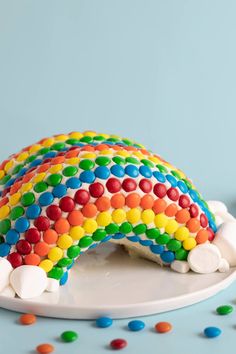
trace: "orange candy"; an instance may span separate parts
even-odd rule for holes
[[[83,213],[82,215],[81,211],[77,210],[73,210],[72,213],[71,211],[68,217],[68,221],[71,226],[78,226],[82,225],[83,221],[84,217],[83,219]],[[60,226],[59,227],[60,229]]]
[[[176,221],[181,224],[185,224],[190,219],[190,215],[189,211],[185,209],[182,209],[178,211],[177,212],[175,216]]]
[[[57,233],[60,234],[67,233],[69,231],[70,227],[70,225],[67,219],[61,218],[60,219],[56,221],[54,227]]]
[[[156,324],[155,327],[156,331],[159,333],[165,333],[169,332],[172,328],[172,327],[171,323],[167,322],[160,322]]]
[[[186,225],[190,232],[193,233],[198,231],[200,227],[200,222],[199,220],[195,218],[191,218],[187,223]]]
[[[167,205],[166,201],[162,199],[158,199],[154,201],[154,203],[153,208],[152,208],[155,214],[157,214],[161,213],[166,209],[166,205]]]
[[[41,354],[48,354],[53,352],[55,348],[54,347],[53,345],[46,343],[45,344],[41,344],[36,347],[36,351]]]
[[[103,197],[98,198],[95,203],[98,210],[101,211],[107,211],[110,207],[111,206],[110,199],[107,197],[101,196]]]
[[[171,217],[175,216],[178,210],[178,208],[176,204],[175,203],[171,203],[165,210],[165,214],[169,217]]]
[[[40,165],[38,169],[37,170],[38,173],[45,172],[49,169],[51,165],[49,163],[45,163],[45,164]]]
[[[19,320],[20,324],[25,325],[30,325],[35,323],[36,321],[36,316],[32,314],[22,314],[19,318]]]
[[[47,255],[49,251],[49,245],[45,242],[42,241],[35,244],[34,249],[35,253],[42,257]]]
[[[125,204],[130,208],[136,208],[140,203],[140,199],[141,199],[139,194],[135,193],[132,193],[128,195],[125,199]]]
[[[152,209],[154,202],[154,198],[151,196],[153,195],[147,194],[145,195],[141,198],[140,205],[143,209]]]
[[[96,205],[91,203],[87,203],[82,209],[82,213],[84,217],[93,218],[97,213],[97,209]]]
[[[37,266],[40,262],[41,259],[40,259],[39,255],[33,253],[29,253],[31,254],[26,255],[24,259],[24,263],[27,265],[32,265]]]
[[[204,243],[208,240],[209,234],[209,232],[207,230],[203,229],[201,230],[197,233],[197,235],[195,239],[198,244],[200,244]]]
[[[116,194],[114,194],[111,198],[111,206],[116,209],[121,208],[125,205],[125,198],[122,194],[118,193]]]
[[[56,243],[58,239],[58,235],[56,231],[52,229],[49,229],[45,231],[43,235],[43,240],[48,244],[54,244]]]
[[[65,157],[63,156],[60,156],[56,157],[51,160],[51,164],[54,165],[60,164],[64,162],[65,161]]]

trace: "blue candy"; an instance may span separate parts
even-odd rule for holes
[[[139,242],[141,245],[146,246],[150,246],[154,243],[150,240],[144,240],[140,239]]]
[[[174,253],[170,251],[166,251],[162,252],[160,256],[163,262],[168,263],[170,263],[174,261],[175,257]]]
[[[125,237],[125,235],[121,233],[116,233],[111,237],[114,239],[121,239]]]
[[[39,205],[34,204],[30,206],[29,206],[26,211],[26,214],[27,218],[31,219],[35,219],[40,215],[41,211],[41,209]]]
[[[204,329],[204,335],[209,338],[214,338],[219,336],[222,332],[220,328],[216,327],[208,327]]]
[[[178,181],[177,184],[178,188],[180,189],[182,193],[187,193],[188,192],[188,188],[186,184],[185,185],[184,181]]]
[[[151,252],[155,254],[159,254],[163,253],[164,249],[164,246],[162,245],[151,245],[150,248]]]
[[[176,187],[177,185],[177,181],[175,177],[169,174],[165,176],[167,177],[166,178],[171,185],[172,187]]]
[[[27,218],[23,217],[22,217],[18,219],[17,219],[15,223],[15,227],[16,231],[18,231],[20,233],[24,232],[28,229],[30,224]]]
[[[64,272],[64,273],[61,279],[60,280],[60,285],[62,285],[66,284],[66,283],[68,279],[68,272]]]
[[[143,321],[139,320],[133,320],[128,323],[128,328],[132,331],[139,331],[145,328],[145,323]]]
[[[60,198],[64,196],[65,194],[66,196],[67,190],[66,186],[62,184],[59,184],[53,188],[52,192],[54,196],[55,197]]]
[[[155,172],[154,170],[153,175],[159,182],[164,183],[166,180],[165,176],[160,172],[156,171]]]
[[[91,171],[84,171],[80,174],[80,178],[81,182],[88,183],[93,183],[95,179],[95,174]]]
[[[1,243],[0,246],[0,257],[4,257],[8,255],[10,251],[10,245],[9,245],[6,243]]]
[[[20,237],[19,233],[16,230],[12,229],[11,229],[7,232],[6,237],[6,241],[8,244],[12,244],[12,245],[17,243]]]
[[[152,173],[151,169],[147,166],[145,165],[143,165],[139,167],[139,171],[141,174],[143,176],[147,178],[148,178],[152,177]]]
[[[96,177],[102,179],[107,179],[110,175],[110,170],[105,166],[100,166],[96,168],[94,172]]]
[[[73,189],[77,189],[81,186],[81,182],[79,178],[75,177],[73,177],[69,178],[66,182],[66,186],[69,188]]]
[[[121,166],[117,164],[116,164],[112,166],[111,169],[111,173],[117,177],[123,177],[125,174],[124,168]]]
[[[135,178],[139,176],[139,170],[136,166],[132,165],[127,165],[125,168],[125,173],[131,177]]]
[[[39,200],[38,200],[40,205],[43,206],[47,206],[51,204],[53,202],[54,198],[53,194],[50,192],[44,192],[46,193],[42,193],[39,198]]]
[[[96,322],[97,327],[102,328],[106,328],[111,326],[113,322],[113,320],[111,318],[107,317],[101,317],[97,319]]]

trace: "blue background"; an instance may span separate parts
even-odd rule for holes
[[[82,131],[88,129],[117,134],[136,139],[181,168],[191,177],[207,199],[220,199],[226,202],[232,212],[236,209],[234,190],[236,168],[235,164],[236,76],[236,52],[235,48],[236,28],[235,16],[236,6],[235,1],[200,0],[196,1],[179,0],[151,1],[114,0],[92,1],[45,1],[8,0],[0,2],[0,159],[46,136],[74,130]],[[235,301],[236,286],[232,285],[230,289],[210,300],[186,309],[148,318],[148,331],[138,334],[128,333],[122,328],[128,321],[117,321],[112,329],[99,331],[93,328],[90,322],[51,320],[40,319],[38,325],[27,329],[15,325],[16,314],[0,310],[0,348],[8,349],[9,354],[29,352],[40,341],[52,341],[63,329],[76,328],[81,334],[81,340],[76,344],[70,345],[70,353],[106,353],[106,342],[115,337],[127,337],[129,341],[128,353],[180,353],[188,351],[206,353],[209,349],[217,353],[233,349],[235,334],[234,314],[229,318],[219,318],[211,312],[219,303]],[[198,334],[206,324],[221,324],[225,335],[214,341],[207,341]],[[149,328],[160,319],[170,320],[176,328],[172,335],[157,336]],[[68,352],[68,346],[57,343],[59,353]]]

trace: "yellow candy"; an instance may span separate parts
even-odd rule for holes
[[[130,155],[130,153],[124,150],[121,150],[119,151],[115,154],[123,157],[129,157]]]
[[[68,136],[64,134],[62,134],[57,136],[56,135],[55,140],[60,141],[64,141],[68,139]]]
[[[40,262],[39,267],[41,267],[47,274],[53,267],[53,262],[50,260],[46,259]]]
[[[16,205],[19,201],[21,197],[21,194],[22,193],[18,192],[14,194],[9,197],[9,202],[11,206],[12,206]]]
[[[113,211],[112,214],[112,219],[115,223],[119,224],[125,221],[126,217],[126,214],[124,210],[122,209],[117,209]]]
[[[50,167],[49,172],[53,174],[58,172],[62,170],[62,165],[60,164],[55,164],[57,165],[52,165],[54,166]]]
[[[96,231],[97,227],[97,222],[93,219],[86,219],[83,225],[83,227],[86,233],[91,234]]]
[[[0,170],[0,181],[5,175],[5,171],[4,170]]]
[[[89,152],[84,154],[80,157],[91,159],[93,159],[97,157],[97,155],[95,153]]]
[[[127,221],[128,221],[133,224],[137,223],[140,220],[141,214],[140,210],[137,208],[133,208],[129,210],[126,214]]]
[[[132,152],[134,153],[132,154],[140,159],[144,159],[146,157],[140,152],[138,151],[134,151],[136,152]]]
[[[58,261],[63,257],[63,253],[62,249],[58,247],[55,247],[51,249],[48,254],[48,258],[53,262],[57,262]]]
[[[100,133],[97,135],[104,137],[106,139],[107,139],[111,136],[110,135],[103,133],[100,134]]]
[[[69,137],[72,139],[78,139],[78,140],[82,138],[83,136],[83,134],[79,132],[73,132],[69,134]]]
[[[196,238],[191,237],[187,238],[185,241],[184,239],[183,246],[186,250],[190,250],[194,248],[196,245],[197,244],[195,239]]]
[[[165,227],[165,232],[169,234],[171,234],[176,233],[174,232],[178,229],[179,225],[176,220],[172,219],[171,220],[170,219]]]
[[[72,226],[69,233],[73,240],[80,240],[84,235],[84,229],[80,226],[74,226],[73,228]]]
[[[156,215],[154,219],[154,224],[155,222],[156,227],[160,228],[164,228],[167,224],[168,220],[168,218],[165,214],[161,213],[157,215]]]
[[[66,162],[71,165],[77,165],[79,163],[80,159],[78,157],[74,157],[74,158],[67,159]]]
[[[7,162],[4,168],[5,171],[7,172],[13,167],[14,163],[12,160],[8,162]]]
[[[93,137],[97,135],[97,133],[93,131],[85,131],[84,133],[84,137],[85,136]]]
[[[154,156],[150,156],[149,158],[148,156],[148,159],[156,164],[159,164],[161,160]]]
[[[99,213],[96,220],[97,220],[98,225],[101,226],[106,226],[110,224],[112,220],[110,213],[104,211],[104,212]]]
[[[104,150],[100,151],[100,155],[110,155],[111,153],[111,151],[106,149],[107,150]]]
[[[22,193],[27,192],[32,189],[33,186],[32,183],[28,182],[30,183],[26,183],[20,188],[22,189],[20,189]]]
[[[33,181],[36,183],[40,182],[45,178],[46,174],[47,173],[42,172],[44,173],[40,173],[33,178]]]
[[[183,226],[181,226],[175,233],[174,235],[177,240],[182,241],[186,240],[189,236],[189,232],[188,228],[187,228]]]
[[[0,210],[0,219],[4,219],[5,218],[9,215],[10,211],[10,210],[9,206],[5,205],[1,207]]]
[[[66,234],[61,235],[58,239],[57,244],[61,249],[68,249],[73,243],[72,237]]]
[[[146,210],[144,210],[141,215],[141,220],[142,218],[143,223],[148,224],[152,223],[154,219],[155,215],[153,211],[154,210],[148,209]]]
[[[36,153],[37,151],[41,149],[41,145],[32,145],[29,150],[30,154]]]
[[[28,152],[24,152],[22,153],[17,157],[17,161],[20,162],[21,162],[27,159],[29,155]]]
[[[42,144],[44,147],[49,147],[54,144],[54,138],[49,138],[45,140]]]

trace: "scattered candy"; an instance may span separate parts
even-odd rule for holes
[[[97,327],[104,328],[110,327],[112,325],[113,321],[111,318],[107,317],[101,317],[97,319],[96,322]]]
[[[133,320],[128,323],[128,328],[132,331],[139,331],[145,328],[145,323],[143,321],[139,320]]]
[[[19,322],[23,325],[31,325],[35,323],[36,321],[36,316],[32,314],[24,314],[19,317]]]
[[[78,339],[78,334],[74,331],[66,331],[62,333],[61,336],[62,341],[67,342],[73,342]]]
[[[115,339],[111,341],[110,344],[111,348],[117,350],[125,348],[127,345],[127,341],[123,339]]]
[[[156,331],[159,333],[166,333],[172,330],[172,326],[171,323],[167,322],[160,322],[156,324],[155,327]]]
[[[204,335],[209,338],[211,338],[218,337],[222,332],[220,328],[216,327],[208,327],[204,329]]]
[[[221,305],[223,306],[219,306],[216,310],[219,315],[227,315],[231,313],[232,311],[233,313],[233,306],[229,305]]]
[[[55,348],[54,347],[53,345],[46,343],[45,344],[41,344],[36,347],[36,351],[40,354],[48,354],[53,352]]]

